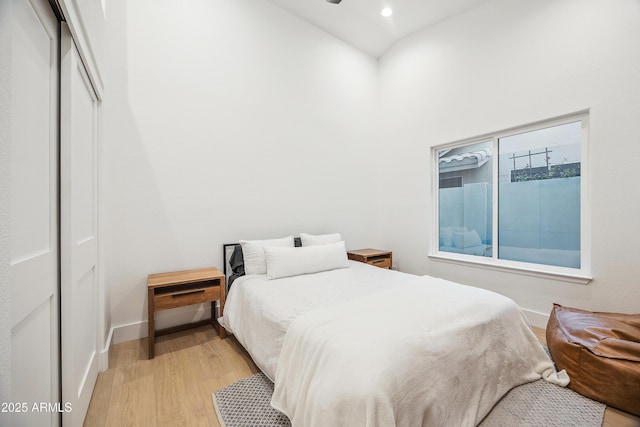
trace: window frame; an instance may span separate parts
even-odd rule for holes
[[[471,138],[434,146],[431,148],[432,182],[431,188],[432,212],[431,240],[428,258],[438,261],[473,266],[493,270],[503,271],[582,284],[591,282],[591,237],[590,192],[590,162],[588,148],[589,110],[579,112],[498,131]],[[580,166],[581,170],[580,191],[580,268],[574,268],[499,259],[498,213],[499,187],[499,139],[511,136],[578,121],[581,122]],[[440,229],[439,206],[439,162],[438,151],[462,147],[492,140],[492,183],[494,190],[492,194],[492,234],[493,248],[491,257],[477,256],[450,252],[440,251],[439,240]]]

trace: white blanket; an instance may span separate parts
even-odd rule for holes
[[[292,322],[286,334],[276,374],[272,406],[289,416],[294,426],[314,427],[359,426],[476,426],[500,398],[513,387],[543,377],[549,381],[564,386],[569,382],[566,372],[556,373],[551,362],[528,325],[521,311],[512,300],[488,291],[425,276],[398,287],[345,303],[315,310],[300,316]]]
[[[221,324],[234,335],[250,354],[257,365],[268,377],[274,380],[281,348],[287,330],[292,321],[301,315],[315,309],[341,303],[397,287],[417,276],[384,269],[349,260],[349,267],[320,273],[270,280],[264,275],[254,275],[239,277],[233,284],[228,295]]]

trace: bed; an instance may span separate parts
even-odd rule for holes
[[[340,267],[274,278],[268,274],[246,274],[235,279],[228,293],[221,324],[245,347],[257,365],[274,383],[272,406],[287,415],[295,426],[389,426],[440,425],[473,426],[479,424],[499,399],[513,387],[542,378],[564,387],[570,381],[564,372],[558,373],[516,304],[508,298],[488,291],[427,276],[417,276],[345,260]],[[304,265],[303,253],[296,251],[304,248],[280,248],[275,252],[298,257]]]

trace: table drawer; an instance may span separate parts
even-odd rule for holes
[[[366,263],[375,266],[382,268],[390,268],[391,266],[391,261],[390,257],[386,256],[382,256],[380,257],[370,257],[368,258]]]
[[[157,295],[154,298],[155,311],[158,311],[194,304],[209,302],[220,299],[221,289],[220,291],[220,286],[210,286],[208,287],[196,288],[184,290],[179,290],[174,292]]]

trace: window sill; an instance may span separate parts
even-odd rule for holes
[[[458,255],[438,252],[429,254],[428,258],[438,262],[443,262],[480,268],[530,276],[547,279],[564,281],[566,282],[585,285],[591,282],[592,278],[590,275],[579,273],[581,272],[563,271],[568,269],[557,268],[557,270],[551,267],[547,269],[543,266],[537,267],[533,267],[527,264],[472,256]]]

